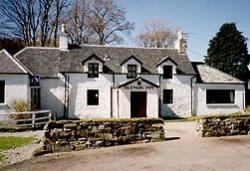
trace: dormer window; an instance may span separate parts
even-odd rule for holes
[[[169,65],[165,65],[164,67],[163,65],[163,77],[164,79],[168,79],[172,78],[173,74],[173,67]]]
[[[136,78],[137,76],[137,65],[127,65],[127,78]]]
[[[88,78],[95,78],[99,76],[99,64],[97,63],[88,63]]]

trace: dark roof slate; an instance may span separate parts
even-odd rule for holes
[[[5,50],[1,50],[0,53],[0,73],[3,74],[26,74],[25,70],[21,68],[20,64]]]
[[[27,67],[33,74],[34,75],[38,75],[41,77],[49,77],[53,78],[58,77],[60,63],[60,59],[59,54],[60,56],[60,52],[58,49],[54,48],[26,48],[16,54],[15,57]]]
[[[178,54],[177,50],[174,49],[152,48],[112,47],[108,46],[98,46],[87,45],[79,47],[73,48],[67,51],[62,51],[58,49],[54,48],[27,48],[17,54],[16,57],[32,72],[41,76],[42,77],[56,77],[59,72],[83,72],[82,62],[86,59],[93,54],[97,55],[99,58],[104,60],[104,64],[108,69],[116,73],[121,73],[121,63],[129,57],[134,56],[143,63],[143,68],[148,72],[153,73],[157,73],[157,61],[158,61],[167,56],[174,60],[178,65],[178,69],[180,73],[187,74],[196,74],[187,56]]]

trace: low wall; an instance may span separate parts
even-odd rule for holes
[[[203,137],[216,137],[220,136],[239,135],[245,135],[250,133],[250,114],[235,114],[230,115],[224,115],[212,116],[202,117],[198,119],[198,123],[199,127],[198,132],[199,130],[202,136]]]
[[[118,145],[150,142],[161,141],[165,140],[164,133],[164,121],[161,119],[110,119],[106,120],[93,120],[85,121],[81,120],[73,121],[53,121],[48,123],[45,127],[44,150],[48,152],[68,151],[75,150],[80,150],[84,149],[104,147]]]

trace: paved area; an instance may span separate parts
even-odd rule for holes
[[[195,127],[195,122],[187,122],[183,123],[166,123],[166,134],[169,140],[161,143],[154,143],[130,145],[123,146],[73,152],[48,155],[29,160],[4,168],[4,170],[28,170],[32,171],[47,170],[59,171],[64,170],[109,171],[136,171],[140,170],[147,171],[157,171],[161,170],[180,171],[219,171],[223,170],[232,171],[248,171],[250,167],[250,136],[240,136],[217,138],[201,138],[196,136]]]

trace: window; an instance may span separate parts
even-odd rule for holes
[[[172,78],[172,66],[163,66],[163,78],[166,79]]]
[[[127,74],[127,78],[133,78],[137,77],[137,65],[128,65],[127,68],[127,72],[128,70]]]
[[[87,105],[98,105],[99,103],[99,91],[97,90],[87,90]]]
[[[0,103],[4,103],[5,101],[5,81],[0,81]]]
[[[163,90],[163,103],[166,104],[172,104],[173,102],[173,90]]]
[[[98,77],[99,73],[99,64],[97,63],[89,63],[88,66],[88,76],[89,78],[93,78]]]
[[[233,90],[207,90],[206,93],[206,100],[207,104],[213,104],[230,103],[234,103],[235,95],[235,91]]]

